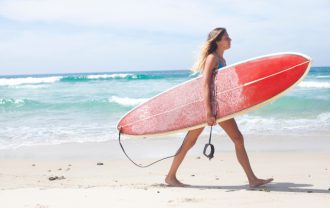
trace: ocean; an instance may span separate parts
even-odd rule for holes
[[[117,139],[116,123],[129,110],[153,96],[171,87],[195,77],[189,70],[172,71],[118,72],[35,75],[0,76],[0,149],[11,149],[24,146],[47,145],[70,143],[99,142]],[[287,94],[274,102],[249,113],[235,118],[243,134],[270,135],[326,135],[330,135],[330,67],[312,67],[306,79]],[[226,134],[218,127],[215,131],[216,134]]]

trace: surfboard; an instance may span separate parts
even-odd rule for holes
[[[227,66],[218,70],[214,78],[215,102],[214,108],[216,112],[216,121],[220,122],[251,111],[273,101],[282,96],[297,85],[308,73],[312,63],[311,58],[303,54],[291,52],[284,52],[257,57]],[[202,78],[201,76],[185,82],[155,96],[125,114],[120,120],[117,125],[117,129],[123,134],[129,136],[143,137],[152,136],[159,136],[181,131],[186,131],[206,126],[206,110],[204,104],[204,98],[202,90]]]

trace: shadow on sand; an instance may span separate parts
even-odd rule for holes
[[[184,187],[182,188],[187,188],[202,189],[200,190],[207,189],[219,189],[224,190],[227,192],[231,192],[243,190],[253,191],[274,192],[281,192],[302,193],[315,193],[330,194],[330,190],[326,189],[322,189],[308,188],[309,187],[313,187],[313,185],[309,184],[299,184],[287,182],[277,183],[271,182],[273,183],[269,184],[255,188],[251,188],[247,185],[231,186],[217,186],[197,185],[193,185]],[[161,184],[157,186],[166,187],[171,187],[164,184]]]

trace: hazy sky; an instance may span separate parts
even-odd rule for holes
[[[304,53],[312,57],[314,66],[330,66],[330,0],[324,0],[193,0],[46,0],[0,0],[0,74],[62,73],[67,72],[131,71],[140,70],[165,70],[188,69],[192,66],[201,44],[204,42],[209,31],[216,27],[226,27],[232,39],[232,48],[224,54],[228,64],[250,58],[275,52],[292,51]]]

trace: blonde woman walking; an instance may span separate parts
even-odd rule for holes
[[[204,102],[206,108],[207,118],[207,124],[211,126],[216,125],[216,118],[212,112],[211,99],[211,87],[212,83],[211,81],[213,72],[227,65],[223,56],[225,51],[231,47],[231,40],[225,28],[216,28],[209,33],[209,34],[206,42],[201,50],[199,58],[193,68],[193,71],[202,73]],[[224,130],[234,143],[237,159],[245,172],[249,182],[249,187],[257,187],[271,182],[274,179],[261,179],[257,178],[252,170],[244,144],[244,139],[234,119],[234,118],[218,123]],[[182,146],[178,151],[173,160],[172,164],[165,181],[170,186],[181,187],[188,186],[180,182],[176,177],[177,171],[188,151],[191,149],[202,132],[204,128],[200,128],[189,131]]]

